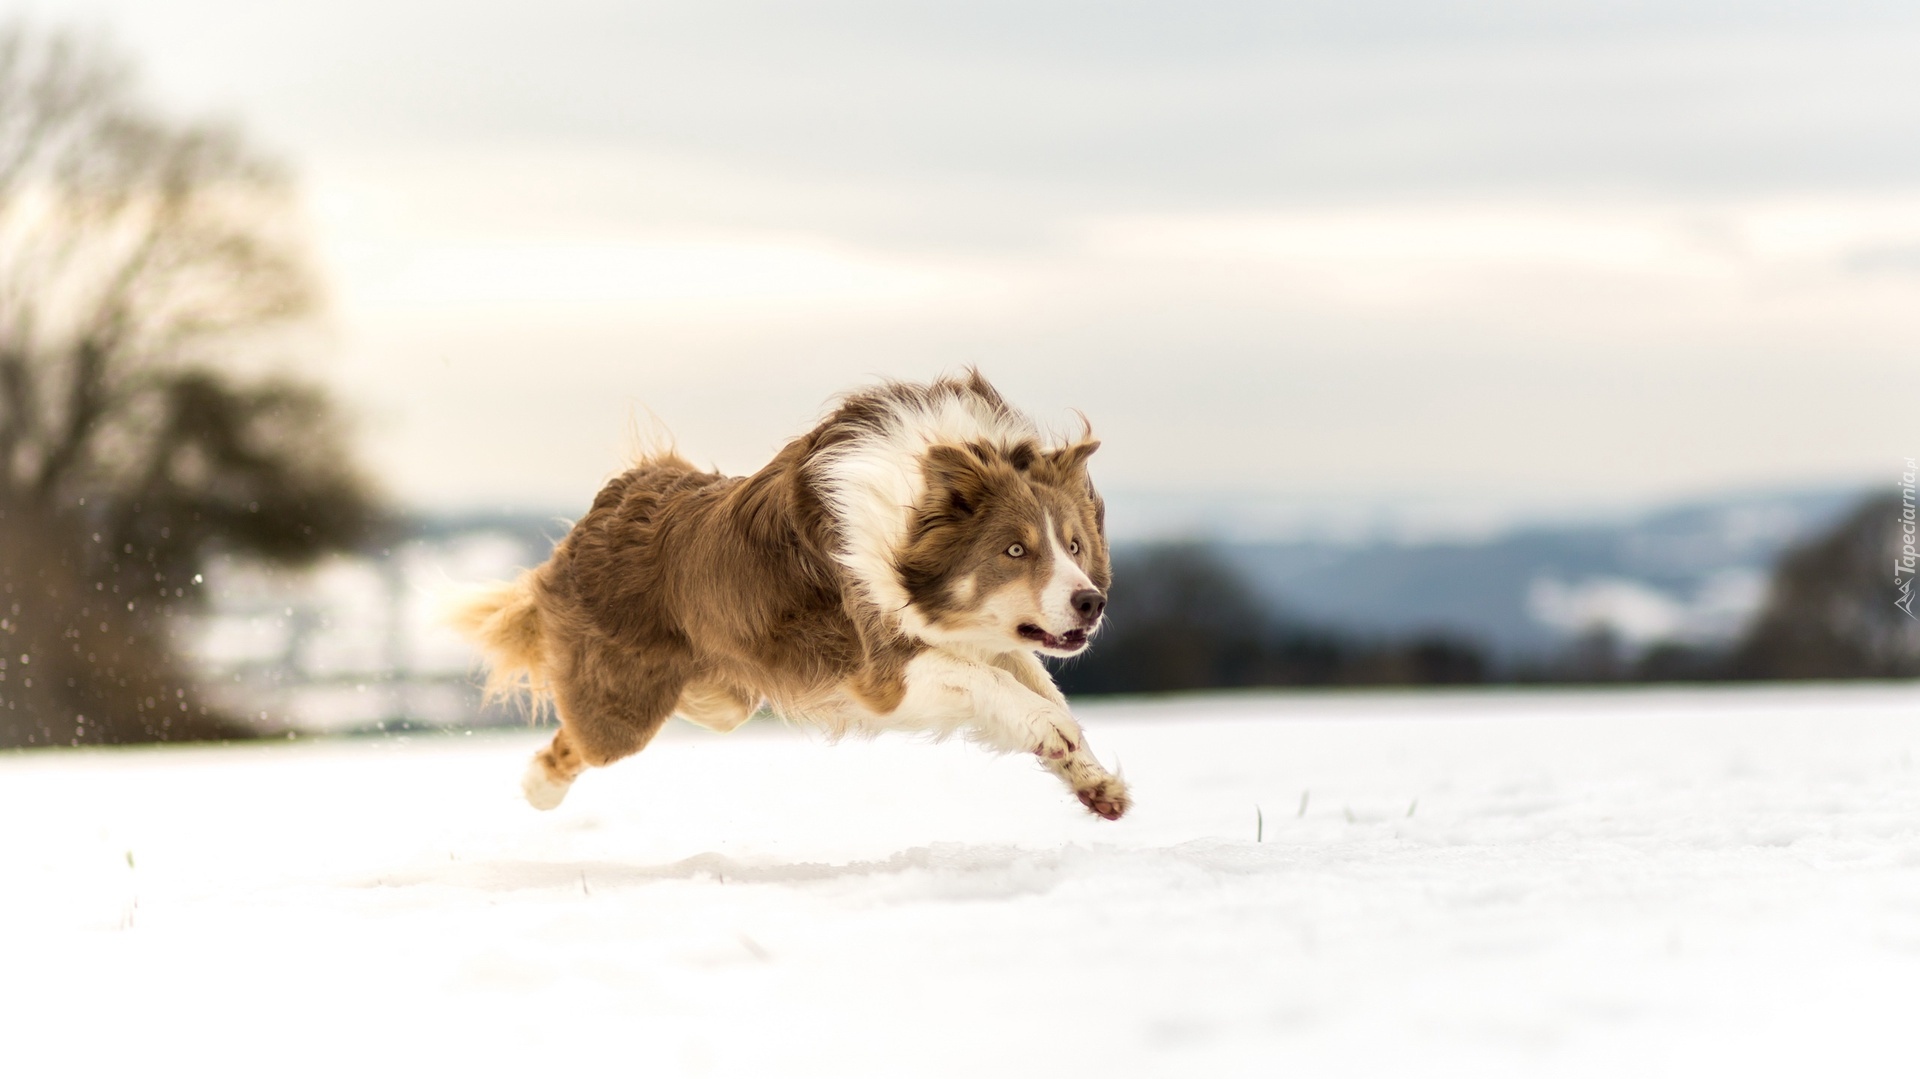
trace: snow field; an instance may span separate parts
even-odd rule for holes
[[[20,1075],[142,1073],[189,1064],[201,1075],[561,1072],[699,1076],[1884,1074],[1911,1065],[1920,960],[1920,689],[1885,687],[1583,693],[1504,692],[1223,696],[1080,707],[1102,759],[1121,759],[1137,800],[1126,821],[1095,821],[1034,762],[897,738],[830,746],[771,724],[720,736],[678,724],[638,758],[584,777],[558,811],[537,814],[518,799],[518,774],[542,735],[520,732],[199,748],[38,752],[1,755],[0,1071]]]

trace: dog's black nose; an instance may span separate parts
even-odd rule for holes
[[[1086,623],[1091,624],[1101,616],[1106,602],[1106,597],[1102,592],[1092,589],[1084,589],[1074,593],[1070,600],[1072,607]]]

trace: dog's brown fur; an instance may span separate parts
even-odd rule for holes
[[[975,373],[925,386],[893,384],[851,396],[816,429],[790,443],[763,469],[745,478],[700,471],[671,452],[654,455],[608,483],[545,564],[470,601],[455,622],[484,647],[492,664],[490,692],[520,686],[553,703],[562,729],[535,761],[554,802],[586,767],[603,766],[642,749],[671,714],[724,731],[743,723],[763,699],[788,717],[812,720],[835,732],[883,725],[909,695],[908,667],[918,656],[971,633],[995,638],[988,610],[1038,602],[1050,561],[1005,553],[1067,548],[1094,588],[1104,592],[1109,576],[1103,507],[1086,471],[1090,439],[1047,452],[1034,438],[930,445],[918,461],[925,487],[891,568],[914,613],[886,610],[848,567],[848,531],[826,475],[839,453],[873,439],[906,408],[935,408],[944,396],[965,395],[969,407],[1019,416]],[[1076,729],[1032,746],[1099,814],[1115,818],[1126,808],[1124,788],[1093,761]],[[1019,640],[975,657],[1012,674],[1026,690],[1064,707],[1046,674]]]

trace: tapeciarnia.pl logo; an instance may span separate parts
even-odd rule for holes
[[[1901,511],[1902,546],[1894,564],[1894,583],[1897,594],[1895,605],[1911,618],[1920,619],[1915,613],[1913,587],[1916,568],[1916,516],[1915,483],[1917,470],[1915,457],[1904,458],[1905,469],[1901,477],[1902,506]]]

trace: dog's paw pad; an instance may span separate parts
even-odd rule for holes
[[[1131,805],[1130,797],[1122,783],[1116,779],[1108,777],[1094,784],[1074,791],[1078,798],[1089,811],[1107,820],[1117,820],[1127,812]]]
[[[1078,732],[1069,721],[1064,725],[1052,717],[1043,714],[1034,717],[1030,722],[1031,732],[1035,740],[1030,751],[1040,759],[1050,761],[1063,761],[1079,749]]]
[[[1032,750],[1035,756],[1048,761],[1063,761],[1077,750],[1077,744],[1056,730],[1041,734],[1039,743]]]

